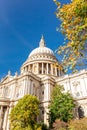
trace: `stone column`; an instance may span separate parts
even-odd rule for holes
[[[55,74],[57,77],[57,67],[55,67]]]
[[[24,95],[29,94],[30,94],[30,80],[27,76],[24,80]]]
[[[53,76],[53,64],[51,64],[51,73]]]
[[[39,74],[39,63],[37,63],[37,74]]]
[[[25,72],[25,66],[23,69],[23,72]]]
[[[50,83],[45,83],[44,86],[44,101],[49,101],[50,97]]]
[[[11,107],[10,109],[8,105],[7,112],[8,110],[7,117],[7,123],[6,130],[10,130],[10,124],[9,115],[11,111]]]
[[[10,130],[10,124],[9,115],[13,107],[13,103],[12,102],[8,108],[8,118],[7,125],[7,129],[5,130]]]
[[[29,94],[32,94],[32,80],[30,78],[29,83]]]
[[[25,72],[27,72],[27,65],[25,68]]]
[[[8,116],[9,108],[8,106],[5,112],[3,125],[3,130],[7,130],[7,124]]]
[[[30,63],[28,67],[28,68],[30,72]]]
[[[31,82],[29,78],[28,85],[28,94],[31,94]]]
[[[31,93],[33,96],[33,81],[31,81]]]
[[[3,118],[3,106],[1,106],[0,113],[0,130],[2,130]]]
[[[46,124],[49,128],[49,114],[48,116],[49,111],[48,106],[49,106],[47,102],[46,107],[44,104],[44,124]]]

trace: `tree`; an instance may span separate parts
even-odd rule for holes
[[[36,96],[29,95],[25,95],[22,99],[19,100],[16,106],[15,105],[11,112],[10,116],[11,126],[11,130],[31,130],[35,129],[36,130],[37,128],[37,123],[36,119],[39,113],[39,101],[36,97]]]
[[[56,0],[54,0],[58,8],[57,9],[56,14],[57,18],[61,20],[61,23],[60,30],[65,36],[65,44],[64,46],[60,46],[58,50],[58,54],[61,55],[63,65],[66,70],[69,68],[73,70],[73,71],[79,66],[86,66],[87,64],[87,33],[87,0],[72,0],[71,3],[67,4],[61,5],[61,3]]]
[[[74,101],[71,95],[69,94],[71,93],[66,92],[65,94],[63,87],[64,86],[59,85],[57,86],[55,86],[52,93],[50,107],[49,105],[50,113],[50,122],[51,126],[56,119],[60,119],[62,121],[67,122],[71,119],[73,118],[73,109],[75,106]]]
[[[42,122],[41,121],[38,125],[40,126],[41,130],[48,130],[48,129],[47,125]]]

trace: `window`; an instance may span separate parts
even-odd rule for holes
[[[80,105],[78,108],[78,114],[79,118],[83,118],[84,116],[84,111],[82,107]]]

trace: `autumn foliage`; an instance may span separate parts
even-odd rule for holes
[[[58,53],[61,55],[62,59],[63,67],[64,65],[65,69],[69,68],[73,70],[77,67],[75,66],[85,65],[87,61],[87,56],[86,52],[87,46],[87,0],[72,0],[71,3],[67,4],[61,5],[61,3],[56,0],[53,1],[56,3],[56,4],[58,8],[57,9],[56,14],[57,18],[61,20],[60,32],[61,31],[65,36],[65,40],[66,38],[65,44],[64,46],[60,46],[58,50]]]

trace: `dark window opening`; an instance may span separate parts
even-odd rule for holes
[[[78,112],[79,118],[83,118],[84,116],[84,111],[82,107],[80,105],[78,108]]]

